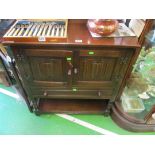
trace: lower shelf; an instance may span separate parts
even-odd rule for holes
[[[40,99],[39,102],[39,113],[61,113],[78,114],[103,114],[107,106],[108,100],[90,100],[72,99],[68,100],[64,99]]]

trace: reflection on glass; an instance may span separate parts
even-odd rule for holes
[[[131,117],[137,120],[151,124],[155,124],[155,49],[153,46],[152,48],[146,49],[142,48],[140,55],[135,65],[131,76],[127,82],[127,85],[123,93],[122,98],[121,107],[126,114]]]

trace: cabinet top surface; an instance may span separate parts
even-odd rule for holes
[[[51,46],[55,45],[64,46],[68,45],[69,46],[108,46],[106,47],[110,46],[127,47],[140,47],[140,45],[138,42],[138,38],[136,37],[124,37],[110,38],[104,37],[106,38],[93,38],[90,34],[87,28],[86,24],[87,20],[75,20],[71,19],[73,20],[69,20],[68,25],[68,32],[67,36],[68,36],[66,41],[52,42],[49,43],[45,42],[20,42],[4,41],[3,44],[8,45],[42,45]]]

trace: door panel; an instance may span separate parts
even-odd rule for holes
[[[124,50],[118,49],[120,50],[112,50],[106,49],[108,50],[92,50],[94,51],[88,50],[81,50],[79,53],[79,58],[77,62],[80,65],[77,65],[77,73],[73,81],[74,81],[74,85],[78,87],[85,87],[91,89],[97,88],[104,89],[108,89],[115,90],[118,86],[123,78],[132,54],[132,51]]]
[[[64,63],[63,60],[59,58],[55,58],[37,57],[32,56],[34,57],[28,57],[30,65],[32,72],[33,79],[36,81],[54,81],[56,82],[63,81],[64,77],[63,76],[64,73],[63,73],[65,69],[66,69],[64,65],[65,65],[65,61]]]
[[[68,64],[67,57],[73,58],[72,57],[72,52],[70,51],[60,50],[53,51],[55,50],[47,50],[41,49],[43,50],[35,49],[25,49],[23,50],[18,50],[16,59],[20,69],[21,75],[23,76],[24,80],[24,82],[31,84],[31,86],[36,86],[40,87],[44,86],[59,87],[65,87],[70,84],[71,80],[71,76],[68,76],[69,65]]]
[[[116,63],[115,59],[111,58],[99,58],[101,57],[95,58],[84,57],[80,58],[80,68],[78,79],[81,81],[110,81],[111,79],[111,78],[113,71],[114,67]]]

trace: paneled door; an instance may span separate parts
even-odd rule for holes
[[[127,51],[123,49],[114,50],[110,49],[106,49],[104,50],[83,50],[79,51],[78,58],[76,63],[78,64],[74,69],[74,74],[76,75],[73,81],[74,81],[74,85],[79,88],[92,89],[90,90],[96,89],[107,90],[105,89],[116,91],[119,85],[120,85],[123,78],[132,54],[133,54],[131,50]]]
[[[19,49],[21,50],[17,50],[16,58],[17,60],[17,66],[19,66],[20,70],[19,69],[20,74],[24,80],[24,82],[32,86],[51,87],[65,87],[70,85],[72,81],[72,73],[71,75],[72,69],[72,53],[71,51],[61,50],[56,50],[36,49],[23,49],[25,50]]]

